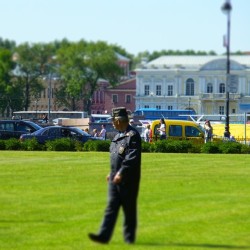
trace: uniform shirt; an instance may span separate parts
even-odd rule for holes
[[[111,182],[114,177],[118,172],[122,177],[122,182],[130,182],[130,180],[138,180],[139,182],[140,176],[141,154],[141,139],[140,135],[137,130],[132,127],[133,126],[128,125],[126,131],[122,133],[118,133],[114,138],[111,143],[110,148],[111,178]]]

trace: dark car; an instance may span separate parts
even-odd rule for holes
[[[4,140],[12,138],[16,138],[19,139],[22,134],[32,133],[42,128],[42,127],[33,122],[29,121],[21,120],[1,120],[0,123],[0,139],[4,139]]]
[[[83,142],[85,142],[88,140],[99,140],[103,139],[99,137],[94,137],[82,130],[76,127],[53,126],[48,126],[48,127],[41,128],[41,129],[30,134],[24,134],[20,136],[20,140],[23,141],[29,139],[36,138],[39,143],[43,144],[47,141],[52,140],[63,138],[68,138],[76,140]]]

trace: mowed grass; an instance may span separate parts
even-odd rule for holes
[[[90,232],[97,232],[102,219],[107,197],[107,184],[105,179],[109,169],[109,153],[75,152],[30,152],[0,151],[0,158],[0,249],[41,250],[120,249],[250,249],[250,155],[215,155],[193,154],[142,154],[142,176],[139,200],[139,219],[137,243],[131,247],[124,244],[122,234],[122,224],[123,216],[121,211],[112,240],[109,245],[99,245],[90,241],[86,235]]]

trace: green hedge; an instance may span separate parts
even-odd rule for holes
[[[142,151],[145,152],[151,152],[158,153],[156,152],[165,153],[210,153],[214,154],[218,153],[223,154],[249,154],[250,152],[250,146],[248,145],[241,144],[237,142],[225,141],[215,142],[211,142],[204,144],[198,144],[189,140],[161,140],[153,143],[149,143],[143,142],[142,145]]]
[[[250,146],[234,142],[229,141],[211,142],[204,144],[198,144],[189,140],[160,140],[153,143],[149,143],[142,141],[142,152],[165,153],[196,153],[219,154],[250,154]],[[111,141],[109,140],[90,140],[84,143],[66,138],[46,142],[44,145],[39,144],[36,139],[27,140],[21,143],[18,139],[0,140],[0,150],[15,150],[38,151],[36,150],[45,151],[43,150],[52,151],[90,151],[109,152],[109,149]]]
[[[83,151],[94,151],[105,152],[109,152],[109,149],[111,141],[109,140],[90,140],[85,143],[84,144]]]

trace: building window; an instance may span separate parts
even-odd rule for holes
[[[232,109],[232,114],[235,114],[236,113],[236,109]]]
[[[213,87],[212,83],[208,83],[207,86],[207,93],[213,93]]]
[[[157,85],[156,88],[156,96],[161,96],[161,85]]]
[[[219,113],[220,115],[224,115],[224,106],[219,106]]]
[[[160,105],[156,105],[156,109],[159,109],[160,111],[161,107]]]
[[[144,108],[149,108],[149,105],[145,105]]]
[[[114,103],[118,103],[118,95],[114,94],[112,96],[112,102]]]
[[[173,106],[171,104],[169,107],[168,105],[168,110],[173,110]]]
[[[219,88],[219,93],[225,93],[225,84],[224,83],[220,83]]]
[[[126,99],[125,102],[127,103],[131,103],[131,95],[126,95]]]
[[[186,84],[186,95],[189,96],[194,96],[194,80],[192,78],[188,78],[190,79],[187,79]]]
[[[173,96],[173,85],[168,85],[168,94],[166,95],[170,96]]]
[[[144,88],[144,95],[147,96],[149,95],[149,85],[145,85]]]

